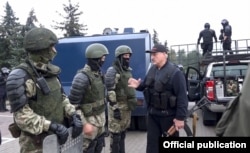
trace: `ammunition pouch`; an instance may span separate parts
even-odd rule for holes
[[[42,146],[43,142],[43,140],[46,139],[44,138],[50,134],[48,132],[44,132],[38,135],[34,135],[26,132],[24,132],[24,135],[30,137],[33,141],[34,144],[38,147]]]
[[[167,110],[167,106],[168,100],[166,93],[162,93],[154,92],[152,95],[150,102],[150,106],[151,104],[154,108],[162,110]]]
[[[18,127],[16,123],[11,123],[8,128],[8,129],[10,132],[12,136],[12,137],[16,138],[20,137],[21,133],[21,129]]]
[[[151,90],[147,88],[143,92],[145,100],[149,106],[160,110],[164,110],[171,109],[176,107],[176,100],[177,98],[172,93],[168,91],[162,92],[156,92],[155,90],[151,89]]]
[[[105,104],[97,105],[99,106],[94,106],[92,102],[92,104],[90,103],[88,104],[84,104],[82,107],[84,114],[86,117],[98,115],[105,111]]]
[[[169,104],[170,108],[175,108],[176,106],[176,98],[177,100],[176,96],[172,95],[169,97]]]

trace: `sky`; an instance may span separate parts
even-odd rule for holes
[[[86,24],[88,28],[87,35],[98,34],[102,34],[104,28],[119,28],[119,33],[122,33],[125,27],[133,27],[136,33],[143,29],[146,29],[153,34],[153,29],[157,31],[160,41],[164,43],[166,39],[169,46],[174,45],[196,43],[200,32],[203,29],[206,22],[210,23],[212,29],[214,29],[218,38],[222,27],[221,22],[222,19],[227,19],[233,30],[232,39],[250,39],[250,0],[180,0],[71,0],[73,4],[80,3],[79,11],[84,12],[80,19],[81,23]],[[2,20],[2,16],[5,15],[4,11],[6,2],[8,1],[20,23],[25,24],[29,13],[32,8],[34,9],[39,22],[56,33],[58,37],[62,36],[63,32],[54,30],[51,26],[55,24],[51,20],[60,21],[64,21],[56,12],[64,13],[63,8],[63,4],[68,4],[68,0],[0,0],[0,20]]]

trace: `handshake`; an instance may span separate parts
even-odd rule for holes
[[[66,127],[62,124],[57,123],[53,122],[51,122],[49,129],[49,131],[51,131],[55,133],[57,135],[59,144],[61,145],[65,143],[66,142],[69,135],[67,127]],[[82,133],[83,125],[79,115],[77,114],[73,114],[72,117],[71,126],[73,127],[72,134],[72,138],[76,138],[77,137]]]

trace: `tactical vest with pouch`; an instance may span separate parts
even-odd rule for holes
[[[89,90],[86,90],[85,95],[82,100],[81,104],[81,108],[83,112],[86,117],[97,115],[98,115],[105,111],[105,100],[104,102],[105,96],[105,89],[103,81],[103,77],[99,74],[95,74],[89,70],[84,68],[78,72],[83,73],[89,78],[90,84]]]
[[[144,91],[145,100],[146,100],[149,106],[158,110],[167,110],[176,107],[176,97],[173,92],[172,82],[172,78],[174,75],[178,70],[176,66],[169,62],[167,62],[167,63],[161,70],[157,70],[158,68],[154,65],[151,67],[147,75],[145,82],[146,88]]]
[[[116,92],[116,99],[118,103],[125,102],[127,103],[129,110],[133,110],[135,108],[137,100],[136,102],[135,88],[129,88],[128,85],[128,79],[132,77],[131,71],[120,71],[118,67],[117,66],[113,66],[120,75],[120,80],[116,85],[115,94]]]
[[[49,120],[59,123],[63,123],[64,119],[64,112],[62,103],[63,101],[61,85],[58,79],[57,75],[52,75],[45,77],[45,79],[50,89],[50,93],[48,95],[44,95],[40,88],[37,84],[36,85],[36,96],[30,98],[28,102],[31,109],[37,114],[41,116],[45,116],[46,119]],[[36,82],[36,77],[35,73],[29,65],[25,63],[23,63],[16,67],[25,70],[34,82],[37,83]]]

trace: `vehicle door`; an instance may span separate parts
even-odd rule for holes
[[[187,69],[186,73],[187,89],[188,97],[189,101],[194,101],[201,100],[199,99],[203,96],[201,96],[201,86],[202,76],[199,71],[199,70],[193,67],[189,66]]]

